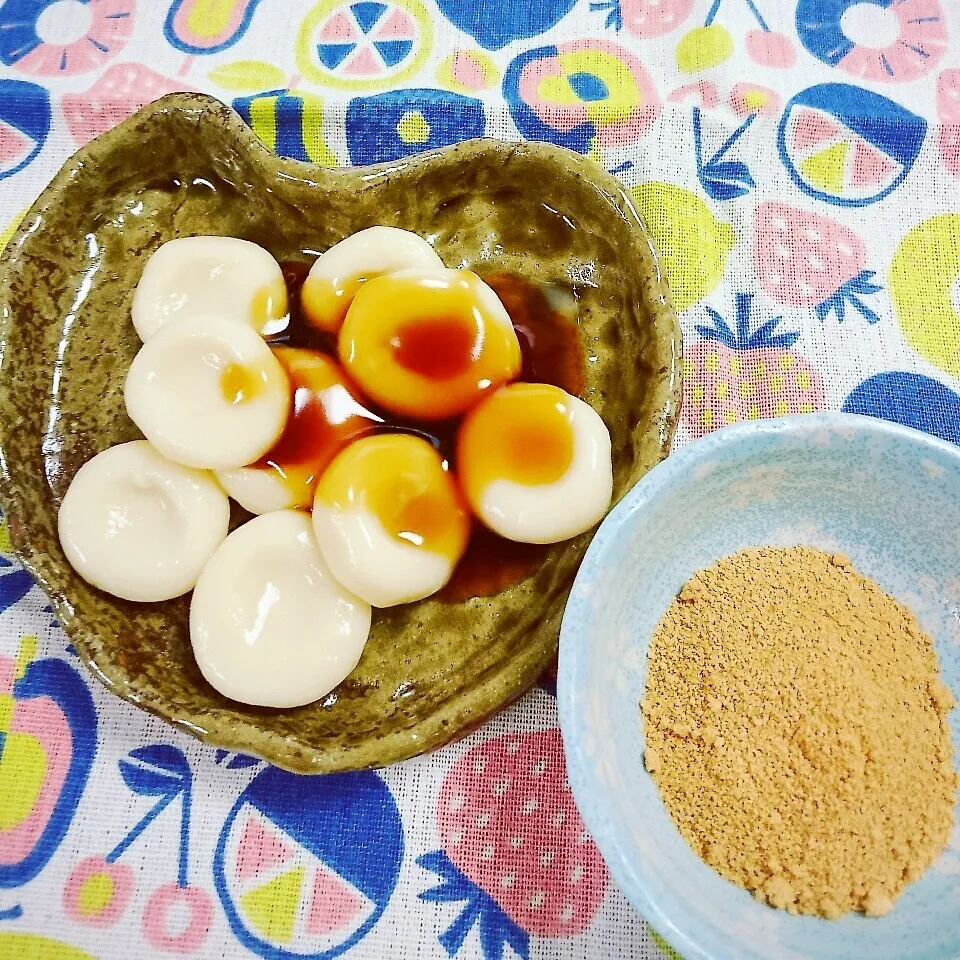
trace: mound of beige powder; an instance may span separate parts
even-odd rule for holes
[[[945,847],[954,821],[957,784],[946,720],[955,700],[938,677],[938,664],[931,642],[910,612],[853,569],[846,557],[800,548],[745,550],[693,575],[660,622],[651,644],[646,692],[641,705],[646,739],[646,764],[675,823],[694,850],[718,872],[776,908],[834,918],[853,910],[876,916],[887,913],[904,887],[919,877]]]

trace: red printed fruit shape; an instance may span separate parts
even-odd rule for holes
[[[853,307],[871,324],[880,318],[861,298],[880,291],[881,287],[872,281],[876,272],[865,269],[866,250],[863,241],[847,227],[828,217],[798,209],[779,202],[765,202],[756,207],[755,223],[754,266],[761,288],[781,304],[797,307],[812,307],[819,319],[824,320],[832,310],[842,322],[847,306]]]
[[[719,427],[743,420],[775,417],[824,409],[824,389],[821,377],[801,354],[792,349],[799,336],[799,332],[778,332],[779,316],[754,324],[751,317],[753,294],[739,293],[736,297],[736,318],[732,328],[715,309],[705,307],[714,325],[698,325],[696,329],[701,338],[687,351],[683,361],[684,378],[683,421],[695,439]]]
[[[0,889],[20,886],[37,875],[57,849],[71,822],[90,771],[96,745],[96,714],[90,691],[74,669],[59,659],[34,660],[37,638],[24,635],[16,658],[0,657]]]
[[[583,826],[568,786],[560,734],[556,728],[542,732],[498,737],[473,749],[457,762],[446,778],[438,800],[437,825],[444,849],[420,856],[419,864],[439,875],[440,883],[420,894],[421,899],[436,903],[462,902],[460,914],[438,939],[451,957],[459,951],[474,924],[479,923],[480,940],[485,960],[501,957],[507,944],[522,958],[529,957],[529,934],[545,937],[571,937],[588,929],[604,898],[609,875],[598,850]]]

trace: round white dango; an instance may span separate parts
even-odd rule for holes
[[[603,518],[612,497],[612,464],[610,435],[602,419],[588,404],[557,387],[543,384],[517,383],[502,388],[468,412],[459,430],[457,446],[457,469],[462,488],[474,513],[488,528],[503,537],[519,542],[550,543],[568,539],[588,530]]]
[[[83,465],[74,477],[61,504],[58,517],[59,539],[69,562],[85,581],[122,599],[145,602],[167,600],[192,590],[205,564],[227,535],[230,512],[228,498],[209,472],[189,468],[166,459],[146,441],[139,440],[109,448]]]
[[[280,708],[300,706],[325,696],[352,672],[359,660],[370,631],[371,608],[343,587],[332,575],[317,546],[309,515],[305,512],[285,510],[259,516],[232,532],[206,565],[194,591],[190,611],[190,633],[194,654],[205,679],[224,696],[251,705]]]
[[[522,351],[509,314],[494,290],[472,271],[443,269],[405,270],[370,280],[357,293],[338,336],[338,355],[346,372],[361,391],[385,409],[411,419],[444,420],[462,415],[483,397],[516,378],[522,371]]]
[[[131,419],[162,454],[188,466],[213,469],[230,469],[252,463],[269,450],[284,430],[291,404],[290,390],[286,372],[263,340],[253,329],[219,315],[179,319],[164,326],[141,348],[130,367],[125,386],[126,407]]]
[[[364,282],[370,279],[409,268],[442,269],[445,265],[428,242],[415,233],[388,226],[375,226],[357,232],[332,246],[315,261],[301,289],[301,305],[305,319],[315,329],[330,333],[338,333],[351,302]]]
[[[269,468],[249,467],[239,467],[229,470],[218,470],[215,474],[218,481],[230,497],[246,510],[255,515],[259,515],[286,509],[308,509],[311,504],[298,502],[297,492],[299,487],[311,488],[305,483],[299,483],[295,486],[277,471]],[[308,496],[312,498],[312,489]]]
[[[411,435],[387,434],[359,439],[342,450],[319,479],[314,504],[313,521],[321,551],[335,576],[351,590],[375,607],[387,607],[421,599],[445,587],[467,546],[470,530],[470,516],[440,455],[427,441]]]
[[[148,260],[136,289],[132,306],[132,321],[141,340],[146,341],[163,326],[174,319],[220,313],[247,324],[264,335],[276,332],[285,326],[288,309],[286,286],[281,268],[270,253],[255,243],[232,237],[198,236],[174,239],[162,245]]]

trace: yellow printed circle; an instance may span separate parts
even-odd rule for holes
[[[363,91],[395,86],[413,75],[422,68],[430,52],[433,35],[431,18],[421,0],[384,0],[387,9],[382,15],[383,26],[375,26],[369,31],[352,12],[352,7],[363,6],[355,0],[321,0],[306,15],[298,31],[295,50],[297,67],[303,76],[313,82],[341,89]],[[411,43],[410,50],[394,62],[390,44]],[[320,52],[324,49],[342,48],[343,60],[323,59]],[[403,21],[407,27],[393,26],[394,33],[377,40],[377,30],[389,30],[391,22]],[[396,39],[398,29],[402,39]]]
[[[889,276],[889,290],[898,324],[911,347],[923,358],[954,376],[960,376],[960,316],[953,300],[953,290],[960,274],[960,213],[948,213],[932,217],[910,230],[901,242],[892,260]]]
[[[397,126],[397,132],[400,139],[404,144],[415,145],[424,143],[429,139],[430,127],[422,112],[418,111],[409,111],[402,116]]]

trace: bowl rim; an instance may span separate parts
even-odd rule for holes
[[[649,230],[629,200],[626,187],[607,171],[583,156],[548,143],[479,138],[429,150],[395,161],[366,166],[331,168],[273,154],[231,106],[207,94],[172,93],[153,102],[88,143],[68,158],[29,208],[0,256],[0,309],[9,299],[10,276],[21,247],[48,208],[58,203],[84,167],[96,167],[126,135],[158,117],[195,126],[203,122],[216,124],[222,142],[247,154],[281,177],[330,187],[334,183],[365,185],[407,168],[463,163],[476,153],[488,151],[508,159],[514,156],[547,158],[567,178],[589,179],[599,195],[618,208],[635,236],[649,250],[657,275],[656,289],[645,298],[659,345],[654,352],[662,367],[652,373],[650,420],[644,435],[651,464],[666,456],[679,415],[681,392],[680,362],[682,343],[677,315],[669,296]],[[42,550],[27,540],[20,521],[25,508],[16,495],[18,488],[7,453],[7,440],[17,423],[0,423],[0,500],[8,522],[15,555],[48,596],[86,668],[111,692],[206,743],[228,749],[256,753],[273,764],[298,773],[327,773],[381,766],[415,757],[465,735],[527,692],[535,684],[541,669],[527,671],[519,681],[511,676],[512,658],[505,658],[496,669],[483,676],[472,704],[447,700],[428,716],[380,737],[381,754],[373,763],[362,759],[356,746],[317,747],[276,732],[263,739],[256,718],[233,719],[220,708],[198,718],[164,697],[149,697],[134,688],[124,673],[100,662],[94,645],[97,631],[75,623],[70,598],[56,577],[47,574]],[[0,396],[12,388],[6,329],[13,314],[4,308],[0,312]]]
[[[662,494],[682,483],[699,463],[754,436],[788,436],[806,444],[821,430],[883,435],[918,448],[938,452],[955,461],[960,472],[960,446],[913,428],[871,416],[834,411],[823,412],[741,422],[718,430],[683,447],[650,470],[605,518],[581,562],[566,606],[561,627],[557,685],[557,705],[569,782],[578,810],[622,893],[653,930],[686,960],[735,960],[734,954],[718,951],[673,923],[663,905],[664,898],[651,897],[647,880],[652,874],[629,843],[622,838],[607,815],[610,795],[594,786],[593,766],[585,749],[578,720],[584,705],[581,680],[592,649],[583,640],[585,632],[572,626],[574,619],[588,620],[593,586],[604,574],[608,552],[624,526]],[[738,954],[736,960],[765,960],[757,954]]]

